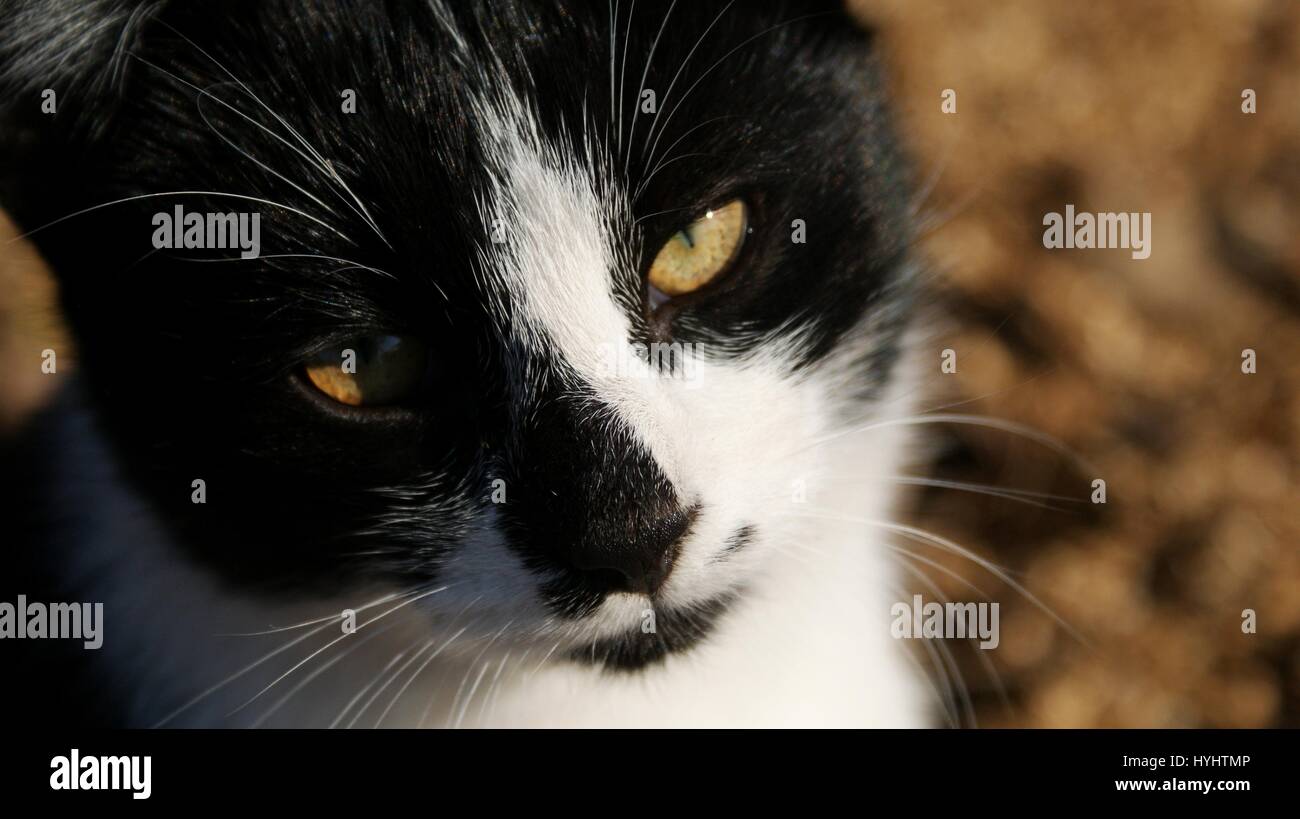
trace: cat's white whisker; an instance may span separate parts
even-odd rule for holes
[[[623,149],[623,108],[625,84],[625,77],[627,53],[630,42],[630,30],[635,12],[636,0],[632,0],[623,39],[623,51],[619,75],[618,104],[618,114],[617,118],[618,126],[618,152],[621,153]]]
[[[879,420],[864,425],[845,428],[813,440],[806,448],[820,447],[848,436],[890,427],[935,424],[947,424],[975,426],[1014,434],[1040,444],[1067,458],[1090,473],[1096,474],[1096,470],[1083,456],[1055,437],[1025,424],[989,416],[942,413],[930,415],[917,415]]]
[[[495,702],[495,698],[503,671],[512,654],[512,651],[507,651],[502,658],[482,699],[479,710],[479,724],[486,724],[486,719],[488,712],[489,706]]]
[[[345,632],[297,663],[228,714],[230,716],[241,711],[287,677],[320,654],[342,641],[349,638],[354,632]],[[412,597],[393,607],[386,610],[370,620],[357,625],[356,632],[361,630],[403,608],[432,595],[446,590],[449,586],[440,586]]]
[[[695,125],[685,131],[664,150],[663,154],[665,158],[672,156],[672,151],[685,139],[700,129],[723,120],[737,118],[733,115],[722,115],[724,116],[713,117]],[[669,160],[665,159],[658,162],[642,180],[638,185],[631,200],[634,204],[645,191],[647,186],[647,180],[652,177]],[[647,167],[650,162],[646,162]]]
[[[563,643],[562,639],[555,642],[538,663],[536,667],[528,674],[529,678],[533,677],[542,669]]]
[[[937,699],[937,703],[942,709],[944,718],[949,727],[955,729],[960,727],[961,721],[958,711],[958,700],[952,678],[950,676],[948,664],[929,639],[918,640],[928,657],[942,688],[941,692],[930,674],[924,674],[923,678],[929,681]],[[896,597],[902,598],[906,596],[899,588],[893,586],[893,592]],[[903,655],[911,657],[910,652],[903,650]]]
[[[205,96],[214,99],[252,123],[261,127],[261,125],[214,95],[211,90],[227,83],[215,83],[207,88],[199,89],[200,95],[196,100],[196,106],[199,116],[212,132],[227,145],[263,170],[289,185],[314,202],[337,219],[339,215],[327,203],[260,160],[238,145],[215,126],[203,108],[202,101]],[[144,60],[140,60],[184,83],[187,81]]]
[[[464,718],[478,684],[481,680],[483,672],[481,670],[479,676],[462,703],[461,700],[461,692],[464,687],[465,679],[463,679],[451,707],[451,711],[456,711],[456,718],[454,724],[450,727],[459,728]],[[474,666],[509,628],[514,622],[513,617],[495,633],[474,659],[470,662],[466,677],[471,673]],[[484,670],[486,669],[487,663],[485,663]]]
[[[637,96],[634,102],[634,111],[628,138],[629,150],[624,155],[623,177],[627,178],[628,164],[631,154],[630,148],[635,136],[636,127],[642,105],[641,95],[645,92],[645,82],[661,37],[666,28],[677,0],[672,0],[648,53],[637,90]]]
[[[325,173],[326,169],[319,166],[315,160],[277,133],[227,101],[211,93],[209,89],[232,83],[239,84],[237,80],[214,84],[205,89],[190,82],[170,71],[136,54],[129,54],[130,57],[182,84],[198,92],[196,107],[200,117],[217,136],[248,159],[279,178],[313,200],[331,214],[337,217],[337,213],[323,201],[286,177],[270,168],[236,145],[217,129],[213,125],[203,110],[201,102],[204,97],[210,98],[283,145],[319,171]],[[357,215],[362,216],[346,200],[342,200],[344,204],[349,206]]]
[[[214,636],[222,637],[248,637],[268,635],[297,629],[325,622],[339,622],[343,617],[342,613],[337,613],[287,626],[252,632],[232,633],[221,633]],[[357,607],[353,610],[358,613],[399,598],[408,594],[415,594],[419,591],[404,593],[391,593],[363,605]]]
[[[331,162],[321,155],[309,142],[280,115],[271,108],[242,81],[214,57],[195,43],[183,33],[173,27],[163,23],[168,28],[188,43],[221,70],[295,138],[313,157],[318,170],[341,187],[351,198],[356,207],[354,211],[363,219],[377,236],[392,250],[392,247],[365,206],[346,183],[339,175]]]
[[[657,131],[661,131],[659,115],[664,109],[678,80],[695,53],[716,25],[734,4],[735,0],[730,0],[703,31],[693,47],[688,52],[679,65],[662,97],[658,101],[657,111],[641,148],[642,155],[646,154],[646,148]],[[652,160],[654,156],[654,147],[650,148],[650,156]],[[658,144],[659,139],[655,138],[654,146]]]
[[[683,95],[664,120],[658,131],[658,135],[651,149],[652,155],[657,147],[659,141],[676,112],[680,109],[690,95],[708,75],[734,54],[751,43],[772,32],[791,24],[817,15],[804,15],[772,26],[750,37],[729,51],[702,73]],[[656,115],[656,124],[659,119]]]
[[[889,548],[901,557],[918,562],[935,569],[952,578],[985,600],[992,599],[982,589],[954,570],[938,562],[903,547],[890,545]],[[991,660],[977,645],[971,648],[993,684],[1004,706],[1010,708],[1010,702],[1000,674]],[[937,586],[933,586],[937,593]]]
[[[283,259],[311,259],[344,263],[348,267],[338,268],[331,272],[340,272],[353,269],[369,271],[388,279],[397,279],[394,275],[385,270],[344,258],[319,254],[264,254],[252,259],[247,259],[237,256],[213,259],[183,258],[182,261],[200,264],[225,263],[274,260]]]
[[[269,660],[329,627],[332,623],[326,622],[270,652],[197,695],[153,724],[154,728],[163,727],[172,720],[192,707],[236,680],[251,672]]]
[[[972,561],[1018,592],[1029,602],[1046,614],[1071,636],[1085,646],[1089,645],[1088,641],[1057,613],[1010,575],[1007,570],[975,552],[949,539],[909,525],[846,515],[817,513],[781,513],[786,515],[817,517],[856,523],[883,528],[917,541],[940,547]]]
[[[675,156],[662,163],[653,171],[644,178],[638,188],[638,193],[646,188],[653,179],[656,174],[665,167],[677,161],[693,158],[704,157],[716,157],[716,155],[704,152],[692,152]],[[635,202],[636,195],[633,198]]]
[[[978,402],[1002,395],[1030,384],[1037,379],[1055,372],[1057,367],[1053,367],[1035,374],[1015,384],[968,398],[928,408],[921,413],[935,413]]]
[[[258,197],[227,192],[204,190],[177,190],[142,194],[126,197],[84,208],[49,222],[11,239],[6,244],[24,239],[70,219],[104,208],[126,203],[150,198],[193,195],[198,196],[217,196],[255,202],[282,209],[300,216],[323,227],[355,245],[350,238],[329,224],[303,211],[282,203]]]
[[[383,721],[402,696],[411,685],[421,674],[444,650],[455,642],[470,626],[464,626],[430,654],[401,687],[375,722],[374,727],[378,728]]]
[[[1005,499],[1053,511],[1064,512],[1071,510],[1042,501],[1053,500],[1075,503],[1083,503],[1082,499],[1044,493],[1031,492],[1027,490],[1014,490],[980,484],[940,479],[905,476],[893,476],[882,479],[889,482],[904,485],[950,489],[957,491],[979,494]]]
[[[965,715],[966,723],[975,728],[977,723],[968,685],[954,655],[944,639],[935,639],[923,638],[921,642],[934,644],[944,657],[952,673],[959,696],[959,703]],[[917,567],[902,563],[903,569],[916,578],[939,599],[945,603],[950,601],[933,580]]]
[[[381,695],[413,664],[427,651],[436,644],[436,640],[429,639],[408,657],[367,700],[350,721],[347,728],[352,729]],[[372,728],[378,728],[381,721],[387,714],[389,710],[385,709],[378,720],[373,724]],[[395,699],[390,701],[389,708],[394,703]]]
[[[608,5],[610,11],[609,18],[609,30],[610,34],[609,45],[609,64],[610,98],[609,110],[611,119],[618,106],[615,97],[616,34],[616,26],[618,2],[611,0]]]
[[[409,651],[418,641],[417,640],[393,655],[390,659],[368,683],[357,691],[329,725],[330,729],[336,728],[342,720],[360,700],[372,688],[396,665],[404,658]],[[347,727],[349,728],[356,722],[355,718]]]
[[[944,693],[940,691],[930,671],[925,668],[912,651],[903,650],[902,654],[915,671],[917,678],[923,681],[933,698],[933,702],[942,710],[943,719],[949,728],[955,729],[960,727],[957,721],[953,719],[952,707],[950,703],[946,701]],[[895,594],[901,594],[896,589]]]
[[[280,699],[248,726],[256,729],[264,725],[291,700],[309,684],[348,657],[374,638],[391,630],[394,624],[388,624],[376,631],[369,633],[324,662],[301,679],[284,695]]]
[[[483,662],[476,677],[468,693],[456,712],[456,716],[454,722],[450,727],[455,728],[459,728],[462,723],[470,701],[471,701],[477,688],[490,665],[490,662]],[[464,683],[467,681],[469,672],[467,672],[466,678],[462,681],[461,690],[463,690]],[[460,690],[458,690],[456,701],[459,702],[461,695]],[[454,701],[453,709],[456,703]],[[471,664],[471,672],[473,667]]]

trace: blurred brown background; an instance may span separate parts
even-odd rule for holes
[[[925,405],[1027,424],[1062,440],[1088,465],[1009,433],[966,425],[928,425],[937,445],[933,477],[1074,498],[1046,502],[1055,509],[951,489],[931,488],[915,496],[911,517],[918,525],[994,558],[1086,638],[1086,646],[988,572],[940,550],[910,547],[1002,602],[1001,645],[991,652],[953,643],[950,677],[964,680],[970,708],[956,696],[962,721],[987,726],[1300,726],[1300,229],[1300,3],[1283,0],[1088,3],[853,0],[854,7],[876,27],[892,73],[900,124],[929,189],[922,251],[934,262],[936,298],[951,318],[951,333],[933,346],[958,351],[958,372],[939,378]],[[75,365],[51,305],[54,290],[34,255],[0,216],[0,436],[12,430]],[[1084,211],[1149,211],[1152,215],[1152,256],[1136,261],[1124,250],[1044,250],[1042,216],[1069,203]],[[952,599],[972,600],[972,591],[943,570],[914,562]],[[59,374],[39,373],[44,348],[59,349]],[[1095,477],[1108,481],[1105,507],[1086,502]],[[1244,348],[1257,350],[1258,373],[1240,372]],[[941,91],[957,92],[957,114],[940,113]],[[1258,614],[1258,634],[1242,633],[1242,609]],[[1244,88],[1257,91],[1257,114],[1241,113]]]
[[[984,570],[936,549],[916,549],[1002,602],[1002,645],[981,659],[972,645],[950,645],[980,726],[1300,726],[1300,11],[1297,2],[1001,2],[857,0],[854,4],[877,29],[892,69],[900,120],[924,178],[937,173],[937,184],[924,202],[934,224],[921,245],[934,264],[939,301],[953,318],[953,332],[934,346],[958,351],[958,372],[934,380],[941,390],[928,406],[970,401],[947,410],[1021,422],[1060,439],[1091,465],[1081,467],[1046,447],[977,426],[939,425],[937,477],[1069,496],[1086,502],[1048,502],[1063,512],[951,489],[928,488],[912,509],[916,524],[976,550],[1001,564],[1088,640],[1086,647]],[[1135,261],[1126,250],[1045,250],[1042,217],[1069,204],[1090,212],[1150,211],[1153,237],[1151,258]],[[971,589],[934,567],[921,566],[950,598],[971,600]],[[1107,505],[1086,503],[1095,476],[1107,480]],[[1257,350],[1258,373],[1242,374],[1242,349]],[[1258,613],[1258,633],[1242,634],[1242,609]],[[940,94],[957,91],[957,114],[942,114]],[[1257,93],[1257,114],[1242,114],[1242,90]]]

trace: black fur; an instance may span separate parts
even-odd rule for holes
[[[75,59],[57,70],[30,50],[0,48],[6,110],[0,141],[13,154],[4,202],[52,264],[78,342],[87,394],[133,487],[161,514],[177,543],[243,590],[273,594],[334,588],[364,576],[436,578],[440,559],[473,527],[499,476],[511,481],[506,520],[514,545],[540,573],[568,572],[549,586],[557,612],[580,618],[612,588],[654,583],[695,511],[617,424],[592,423],[583,388],[555,361],[533,360],[502,332],[501,294],[485,292],[479,250],[487,237],[474,203],[488,193],[488,160],[465,110],[471,98],[502,82],[536,103],[545,134],[554,139],[593,130],[627,172],[636,224],[622,239],[639,266],[609,271],[639,341],[703,342],[715,355],[741,356],[777,333],[807,333],[803,367],[823,357],[868,313],[904,298],[897,274],[908,243],[903,171],[888,128],[871,41],[832,3],[679,2],[645,79],[665,105],[657,120],[643,114],[622,152],[615,151],[609,96],[610,7],[574,0],[448,5],[475,58],[466,64],[427,3],[357,0],[255,0],[215,3],[89,3],[22,0],[0,14],[0,34],[37,51],[29,36],[42,13],[85,25]],[[297,374],[302,361],[331,345],[371,331],[416,334],[434,348],[437,366],[421,401],[380,411],[351,410],[317,395]],[[754,230],[732,275],[656,314],[646,306],[644,275],[656,247],[708,207],[740,196],[750,204]],[[178,204],[200,211],[261,210],[264,255],[317,253],[366,266],[297,258],[215,262],[151,248],[150,215]],[[627,62],[620,92],[629,125],[640,76],[668,5],[645,2],[613,21]],[[652,647],[598,646],[593,658],[634,667],[699,639],[726,601],[682,616]],[[368,210],[383,239],[345,195],[276,134],[285,129],[240,86],[245,84],[319,150]],[[284,209],[204,194],[147,198],[54,221],[86,207],[160,191],[237,191],[320,215],[349,238]],[[512,387],[511,371],[544,372],[547,388],[522,395]],[[43,86],[61,91],[58,116],[36,114]],[[359,114],[340,113],[341,90],[356,90]],[[194,478],[207,481],[207,504],[189,502]],[[808,243],[789,242],[794,219],[807,223]],[[667,121],[652,158],[650,127]],[[657,167],[669,146],[679,159]]]

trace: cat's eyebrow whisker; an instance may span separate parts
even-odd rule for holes
[[[610,45],[609,49],[610,63],[609,73],[610,87],[610,105],[609,110],[611,119],[618,108],[615,97],[615,68],[617,47],[616,26],[618,3],[612,0],[608,4],[610,12]]]
[[[351,244],[357,244],[351,238],[327,223],[305,212],[285,204],[254,196],[218,191],[182,190],[140,194],[91,206],[66,215],[8,240],[5,244],[10,244],[68,220],[100,209],[130,202],[149,198],[190,195],[203,196],[221,196],[255,202],[282,209],[296,214],[317,224],[338,235]]]
[[[693,126],[685,131],[664,150],[663,155],[666,157],[671,155],[673,150],[685,139],[691,134],[702,128],[726,119],[735,119],[738,115],[723,115],[707,119]],[[645,190],[647,182],[641,181],[631,201],[635,202]],[[652,177],[664,163],[661,161],[649,172]],[[656,160],[652,155],[642,166],[647,167]]]
[[[328,161],[293,127],[259,97],[241,80],[223,64],[176,28],[163,22],[163,25],[184,40],[221,70],[270,115],[315,158],[317,168],[344,190],[360,210],[358,214],[384,243],[392,250],[392,247],[365,206]]]
[[[311,157],[257,120],[235,106],[211,93],[210,89],[229,83],[215,83],[207,89],[201,88],[168,70],[132,52],[129,56],[180,83],[198,92],[199,96],[196,102],[198,113],[210,130],[230,146],[260,167],[281,179],[314,201],[334,216],[339,215],[324,202],[303,188],[264,164],[236,145],[216,128],[208,118],[202,107],[202,100],[205,96],[215,101],[296,153],[310,166],[315,166],[320,172],[326,172]],[[335,195],[358,216],[364,218],[362,214],[335,191]]]
[[[240,256],[235,256],[223,258],[205,258],[177,257],[181,261],[204,264],[211,263],[222,263],[260,261],[272,259],[289,259],[293,258],[322,260],[342,263],[350,266],[335,271],[354,269],[366,270],[390,279],[396,279],[394,275],[385,270],[345,258],[319,254],[264,254],[256,257],[247,259]]]
[[[623,148],[623,108],[625,84],[626,58],[630,43],[630,29],[635,12],[636,0],[632,0],[623,40],[623,51],[619,75],[618,102],[618,150],[621,154]]]
[[[227,83],[217,83],[200,91],[200,95],[196,102],[196,107],[200,117],[212,132],[230,147],[265,171],[286,183],[316,203],[327,212],[338,218],[338,214],[325,202],[299,185],[261,161],[235,143],[214,125],[203,108],[202,101],[205,95],[216,100],[255,125],[262,126],[233,107],[213,95],[211,90]],[[181,82],[185,82],[178,77]]]
[[[657,148],[658,143],[676,112],[680,109],[695,88],[714,70],[734,54],[749,44],[773,31],[798,22],[815,17],[822,16],[829,12],[803,15],[772,26],[750,37],[729,51],[702,73],[697,79],[687,90],[669,113],[658,130],[658,134],[651,149],[652,154]],[[731,6],[730,2],[723,12]],[[656,125],[658,125],[658,116],[656,115]],[[659,110],[664,110],[662,104]],[[665,93],[665,102],[668,95]]]
[[[715,157],[718,155],[705,152],[692,152],[675,156],[668,160],[662,163],[653,171],[642,180],[636,192],[634,193],[632,201],[635,202],[651,181],[658,172],[668,165],[680,160],[699,157]]]
[[[672,0],[669,6],[659,29],[648,53],[637,91],[637,96],[634,102],[634,114],[629,132],[628,141],[629,150],[634,139],[636,127],[641,107],[640,95],[643,93],[648,72],[652,64],[655,51],[675,7],[677,0]],[[627,179],[628,163],[632,152],[628,150],[624,155],[623,177]]]
[[[715,26],[734,4],[736,0],[730,0],[715,17],[705,29],[680,64],[658,105],[657,111],[662,112],[678,80],[695,53]],[[640,150],[644,157],[646,149],[659,126],[659,115],[657,112]],[[654,154],[653,148],[650,153],[651,158]],[[658,140],[653,144],[657,146]]]
[[[688,206],[685,207],[671,208],[644,215],[644,216],[638,218],[634,221],[634,225],[638,224],[641,222],[654,217],[671,213],[686,211],[692,209]]]

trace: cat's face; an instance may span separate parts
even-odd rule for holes
[[[406,591],[442,590],[419,601],[434,622],[546,645],[614,666],[636,666],[689,646],[760,580],[768,556],[799,541],[801,521],[782,512],[839,467],[825,437],[865,416],[888,378],[905,312],[906,202],[868,39],[829,3],[675,3],[506,2],[467,11],[460,3],[266,2],[162,5],[114,23],[129,36],[85,56],[86,76],[69,78],[64,123],[41,123],[49,150],[31,161],[41,180],[20,213],[29,228],[98,203],[142,197],[81,215],[35,235],[60,276],[87,376],[124,459],[191,558],[245,592],[282,596],[345,591],[378,582]],[[156,249],[154,213],[186,211],[260,213],[260,257],[240,260],[238,250]],[[193,503],[195,480],[204,481],[205,503]]]

